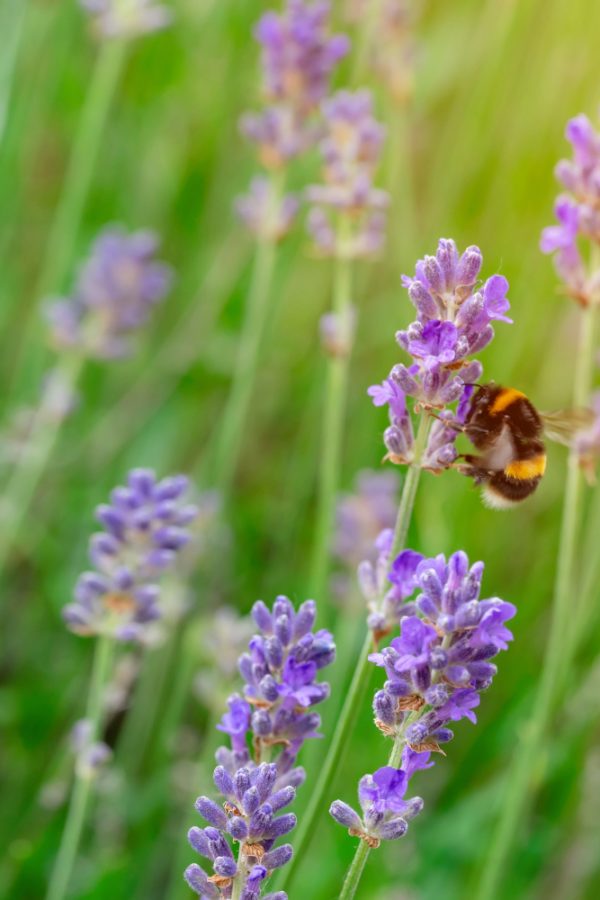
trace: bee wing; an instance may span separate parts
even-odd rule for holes
[[[595,420],[595,413],[590,409],[582,408],[562,410],[540,413],[544,428],[544,434],[549,439],[567,446],[571,445],[574,437],[580,432],[590,427]]]

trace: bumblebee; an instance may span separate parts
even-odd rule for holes
[[[538,411],[524,393],[512,388],[506,388],[492,383],[480,386],[472,397],[462,430],[481,455],[467,454],[461,456],[465,463],[457,466],[462,473],[474,478],[475,483],[482,486],[484,503],[492,508],[503,509],[512,507],[532,494],[538,486],[546,470],[546,449],[543,439],[544,435],[567,445],[574,433],[589,423],[590,411],[584,410],[543,414]]]

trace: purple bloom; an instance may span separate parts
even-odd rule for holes
[[[335,650],[330,634],[322,629],[313,633],[316,611],[314,601],[306,601],[296,612],[287,597],[279,596],[270,610],[261,600],[254,605],[252,614],[259,631],[249,642],[249,650],[239,658],[239,669],[246,682],[244,690],[247,700],[236,694],[228,700],[229,709],[217,728],[231,737],[231,749],[222,746],[217,752],[217,766],[214,772],[214,785],[221,798],[218,803],[206,796],[197,797],[196,809],[208,824],[205,828],[193,827],[188,834],[191,847],[212,864],[214,875],[210,878],[196,863],[185,870],[186,881],[200,897],[229,898],[235,880],[239,896],[248,900],[259,897],[263,883],[273,870],[285,865],[293,857],[290,844],[276,845],[277,840],[293,830],[297,819],[292,813],[282,812],[295,798],[296,789],[304,779],[304,770],[294,764],[303,740],[314,736],[321,720],[311,709],[328,695],[328,685],[316,682],[317,672],[333,661]],[[267,894],[273,900],[286,900],[285,893]],[[274,757],[269,763],[260,761],[264,750]],[[233,853],[232,842],[240,845]]]
[[[117,358],[129,355],[131,351],[130,336],[144,325],[154,307],[164,299],[172,280],[171,268],[154,258],[159,244],[156,236],[146,231],[135,232],[129,235],[122,229],[110,228],[103,231],[93,245],[91,255],[81,268],[73,295],[53,302],[47,309],[47,316],[51,326],[53,342],[60,348],[76,348],[87,356],[103,359]]]
[[[112,493],[110,505],[100,504],[95,513],[105,530],[91,536],[89,553],[96,570],[82,573],[75,588],[75,602],[64,607],[63,616],[69,628],[79,635],[107,634],[123,641],[143,640],[150,624],[161,617],[159,582],[165,571],[173,567],[182,549],[192,539],[189,527],[196,518],[199,508],[184,501],[189,482],[183,474],[158,481],[152,470],[134,469],[129,474],[127,487],[117,487]]]
[[[325,2],[307,3],[303,0],[288,0],[285,11],[280,14],[270,11],[264,14],[257,24],[255,35],[262,47],[264,93],[270,105],[261,113],[245,115],[241,121],[241,130],[247,138],[258,145],[261,162],[266,169],[277,169],[305,150],[316,140],[317,134],[313,118],[320,103],[328,93],[330,76],[336,64],[348,52],[349,42],[344,35],[329,35],[329,4]]]
[[[434,471],[444,470],[453,462],[457,455],[454,446],[460,418],[445,407],[459,403],[460,412],[464,417],[469,387],[480,378],[482,371],[479,361],[472,358],[493,339],[495,321],[509,322],[508,282],[503,276],[494,275],[479,286],[479,275],[482,264],[481,251],[476,246],[469,247],[460,255],[453,240],[440,239],[435,256],[428,256],[417,263],[414,277],[403,276],[402,281],[417,312],[417,320],[395,335],[399,344],[410,356],[412,363],[395,365],[383,387],[376,386],[368,390],[376,405],[388,404],[391,424],[384,436],[389,458],[396,463],[412,462],[412,427],[407,415],[399,415],[398,396],[414,398],[420,407],[441,409],[440,422],[434,423],[425,452],[419,462],[422,467]]]
[[[89,14],[98,35],[103,39],[118,38],[134,38],[146,33],[162,29],[169,25],[172,19],[171,13],[166,6],[153,0],[100,0],[79,0],[80,4]]]
[[[379,250],[384,238],[385,220],[382,213],[389,201],[387,193],[373,186],[373,177],[379,158],[385,130],[373,117],[371,94],[367,91],[350,92],[340,91],[322,104],[327,131],[319,144],[323,161],[323,184],[308,188],[308,198],[315,206],[308,219],[309,230],[318,249],[327,255],[354,257],[373,255]],[[330,212],[348,218],[349,233],[340,244],[331,221]]]
[[[576,434],[575,444],[579,455],[579,462],[587,477],[590,484],[596,484],[596,475],[595,473],[597,461],[600,456],[600,391],[597,391],[592,397],[590,405],[593,414],[593,418],[589,425]]]
[[[584,305],[590,303],[595,294],[600,273],[591,272],[588,278],[577,241],[581,238],[600,243],[600,135],[593,127],[587,116],[580,115],[569,121],[566,130],[566,136],[573,149],[573,159],[560,161],[555,170],[556,177],[568,193],[559,197],[555,205],[555,213],[559,224],[545,228],[542,233],[540,244],[542,252],[555,254],[555,266],[570,295]]]
[[[261,240],[276,242],[282,239],[290,229],[299,207],[299,202],[296,196],[289,194],[281,199],[277,196],[272,180],[265,176],[257,176],[252,180],[248,193],[238,198],[236,202],[236,209],[239,217],[251,233]]]
[[[400,769],[396,769],[386,766],[379,769],[372,775],[364,776],[359,785],[359,801],[363,811],[370,809],[379,813],[391,812],[396,813],[402,813],[406,808],[406,804],[403,798],[406,792],[408,780],[405,772]]]

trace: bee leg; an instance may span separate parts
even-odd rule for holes
[[[461,463],[454,462],[452,467],[462,474],[473,478],[476,484],[481,484],[488,481],[493,473],[486,466],[482,465],[482,457],[471,454],[461,454],[457,458],[465,461]]]

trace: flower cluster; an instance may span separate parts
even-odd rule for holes
[[[262,47],[264,93],[270,105],[261,113],[244,115],[241,122],[242,131],[252,141],[258,144],[262,164],[268,169],[280,168],[314,142],[316,134],[312,118],[320,103],[328,93],[330,77],[335,66],[349,50],[349,40],[343,35],[329,35],[329,3],[321,0],[310,4],[302,0],[288,0],[285,11],[281,15],[271,11],[264,14],[256,25],[255,35]]]
[[[277,839],[289,833],[297,822],[293,813],[277,814],[294,800],[296,788],[304,781],[304,770],[294,764],[303,740],[316,736],[321,717],[311,709],[328,696],[328,685],[316,682],[317,672],[332,662],[335,656],[335,646],[330,634],[323,630],[313,632],[317,606],[311,600],[304,602],[296,613],[287,597],[279,596],[270,611],[261,600],[254,605],[252,614],[259,631],[249,642],[248,649],[239,659],[239,670],[245,681],[244,696],[232,695],[228,702],[229,709],[217,729],[230,736],[231,748],[221,747],[217,752],[218,765],[214,773],[214,784],[222,799],[222,807],[206,796],[198,797],[196,808],[209,825],[203,828],[193,827],[188,834],[191,846],[212,864],[213,874],[208,876],[199,865],[193,864],[186,869],[185,880],[201,897],[230,898],[235,883],[237,896],[249,900],[259,897],[263,883],[271,871],[284,865],[292,858],[292,847],[288,844],[274,847]],[[270,900],[285,900],[285,893],[267,894]],[[231,842],[239,843],[237,862],[232,850]],[[278,749],[274,761],[263,761]]]
[[[406,834],[409,820],[415,817],[423,808],[423,800],[416,796],[409,799],[404,799],[410,778],[416,770],[430,767],[434,763],[429,763],[429,752],[417,753],[406,746],[402,754],[401,769],[390,766],[382,767],[372,774],[365,775],[359,782],[358,795],[362,813],[362,817],[348,804],[340,800],[334,801],[330,807],[330,815],[340,824],[348,829],[350,835],[359,837],[373,849],[379,846],[382,840],[397,840]]]
[[[93,244],[91,255],[81,268],[73,295],[53,302],[47,311],[54,343],[61,349],[74,348],[88,356],[102,359],[124,357],[130,352],[130,336],[146,322],[152,309],[167,295],[172,279],[170,266],[156,260],[159,239],[151,232],[141,231],[128,234],[120,228],[106,228]]]
[[[110,759],[112,755],[111,749],[103,742],[94,740],[92,723],[86,719],[81,719],[75,723],[71,731],[70,740],[71,748],[76,758],[76,773],[79,778],[90,780],[96,777],[101,769]]]
[[[96,570],[82,573],[75,588],[75,601],[64,608],[63,615],[69,629],[80,635],[109,635],[120,641],[142,640],[150,624],[161,617],[159,580],[174,565],[181,550],[192,539],[189,527],[197,517],[197,506],[184,502],[189,480],[181,474],[158,481],[152,470],[134,469],[129,473],[127,486],[114,489],[111,495],[111,503],[99,505],[95,515],[106,531],[91,536],[89,555]]]
[[[414,277],[403,276],[403,283],[417,312],[417,319],[405,329],[396,333],[397,342],[412,358],[411,365],[397,364],[383,384],[370,387],[368,392],[376,406],[388,405],[391,425],[383,435],[389,458],[396,463],[412,462],[414,438],[412,425],[405,398],[412,397],[419,407],[442,410],[432,429],[421,466],[434,470],[446,468],[455,458],[454,442],[456,435],[455,420],[461,421],[465,416],[473,384],[481,377],[482,365],[473,356],[487,346],[494,336],[493,322],[509,322],[508,282],[503,276],[493,275],[481,285],[478,280],[483,256],[477,246],[470,246],[460,255],[453,240],[441,239],[435,256],[428,256],[418,262]],[[459,404],[455,415],[444,407],[455,402]]]
[[[293,195],[279,196],[271,174],[282,169],[293,159],[313,145],[319,133],[315,118],[320,103],[328,93],[331,74],[335,66],[348,51],[349,41],[344,35],[330,35],[329,24],[330,6],[324,0],[308,3],[304,0],[288,0],[285,10],[280,15],[270,10],[261,17],[255,29],[255,36],[262,47],[263,91],[268,105],[261,112],[245,114],[239,123],[245,137],[257,145],[260,162],[271,175],[254,179],[248,194],[237,201],[237,213],[253,234],[265,240],[278,240],[287,233],[297,212],[298,202]]]
[[[163,29],[171,23],[172,17],[167,7],[153,0],[80,0],[80,5],[87,11],[91,18],[96,32],[102,39],[119,38],[134,38],[143,34]]]
[[[404,801],[408,781],[417,770],[431,767],[430,752],[442,752],[440,746],[454,737],[448,725],[465,717],[476,723],[474,709],[480,704],[480,692],[489,687],[497,670],[491,659],[506,648],[512,636],[505,623],[517,613],[513,605],[497,598],[479,600],[483,567],[481,561],[470,566],[467,556],[459,550],[447,560],[441,555],[431,559],[411,550],[402,551],[389,569],[390,535],[383,535],[380,542],[380,558],[377,565],[363,564],[361,580],[368,585],[370,596],[383,597],[377,610],[372,598],[370,622],[376,641],[399,624],[401,633],[386,647],[370,656],[372,662],[385,670],[387,679],[382,689],[376,692],[373,703],[375,723],[383,734],[394,739],[394,756],[402,760],[400,769],[388,766],[361,780],[359,798],[363,812],[362,818],[343,802],[335,801],[330,810],[334,818],[372,846],[377,846],[380,840],[400,838],[406,831],[408,819],[420,812],[422,805],[420,798]],[[385,594],[385,581],[392,584]]]
[[[540,245],[543,252],[554,253],[557,272],[566,285],[567,293],[583,305],[587,305],[600,295],[600,271],[588,273],[577,241],[582,238],[600,244],[600,133],[595,130],[587,116],[579,115],[568,122],[565,134],[573,149],[573,159],[560,161],[555,170],[556,177],[568,193],[558,197],[555,206],[555,212],[559,224],[544,229]]]
[[[371,93],[363,90],[355,92],[341,91],[322,103],[322,108],[327,130],[319,145],[323,161],[323,184],[308,188],[308,199],[315,204],[309,215],[308,226],[319,252],[349,258],[374,255],[380,248],[385,236],[385,210],[389,200],[387,193],[373,186],[373,175],[379,160],[385,129],[373,118]],[[343,217],[347,225],[344,235],[337,234],[329,210]]]

